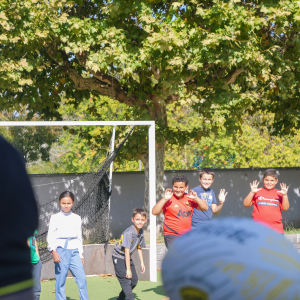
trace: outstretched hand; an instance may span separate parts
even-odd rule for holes
[[[282,194],[282,196],[288,195],[287,194],[289,186],[288,188],[285,183],[282,183],[280,184],[281,190],[276,192]]]
[[[221,189],[220,192],[220,194],[218,196],[220,202],[222,205],[225,201],[226,196],[228,193],[227,191],[225,194],[225,189]]]
[[[191,190],[189,194],[188,195],[187,194],[188,198],[195,200],[197,197],[197,193],[195,191]]]
[[[171,198],[173,195],[173,193],[171,189],[166,189],[164,197],[166,200],[172,199]]]
[[[258,190],[259,181],[255,180],[252,184],[250,183],[251,188],[251,192],[255,193],[259,191],[260,190],[262,189],[260,187]]]

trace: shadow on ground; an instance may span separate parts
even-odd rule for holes
[[[140,298],[134,293],[133,292],[134,296],[134,299],[138,300],[142,300],[142,298]],[[115,300],[119,299],[116,297],[112,297],[114,298],[110,298],[107,300]],[[149,288],[149,290],[150,290],[150,289]]]
[[[136,295],[135,293],[134,296],[135,298],[133,299],[139,300],[143,300]],[[119,298],[115,297],[111,297],[113,298],[109,298],[108,300],[116,300]]]
[[[147,292],[151,291],[157,294],[158,295],[164,296],[166,295],[164,289],[163,290],[163,285],[159,286],[158,286],[154,288],[150,288],[145,290],[142,290],[142,292]]]

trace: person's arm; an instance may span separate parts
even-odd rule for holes
[[[52,255],[55,263],[56,261],[57,263],[61,262],[61,258],[59,254],[58,254],[56,250],[54,250],[52,251]]]
[[[208,206],[206,202],[198,197],[196,192],[192,190],[191,190],[189,195],[188,197],[196,202],[199,205],[195,208],[198,210],[203,211],[207,211],[209,207]]]
[[[276,193],[278,193],[282,195],[282,204],[281,208],[283,211],[287,211],[288,210],[290,205],[289,204],[288,195],[287,197],[288,188],[285,183],[281,183],[283,184],[280,184],[281,188],[281,190]]]
[[[126,278],[130,279],[132,278],[132,274],[130,264],[130,249],[126,248],[125,249],[125,257],[126,273]]]
[[[243,204],[244,204],[245,207],[250,207],[252,205],[252,201],[254,194],[260,190],[262,189],[260,188],[258,189],[259,182],[257,180],[252,183],[252,184],[250,183],[251,190],[250,192],[244,200]]]
[[[141,264],[141,273],[145,273],[145,267],[143,259],[142,251],[143,250],[139,248],[138,250],[138,254]]]
[[[218,215],[222,209],[223,205],[225,201],[226,196],[228,193],[227,191],[225,194],[225,189],[221,189],[220,192],[220,194],[218,196],[219,200],[219,204],[213,203],[211,206],[212,212],[216,215]]]
[[[77,235],[78,242],[79,246],[78,244],[78,249],[82,264],[84,265],[83,251],[82,236],[82,226],[81,217],[80,219],[80,224],[79,229]]]
[[[131,232],[127,230],[128,231],[123,232],[122,236],[124,237],[122,239],[121,237],[121,242],[120,247],[121,245],[122,250],[125,250],[125,258],[126,274],[126,278],[130,279],[132,276],[130,264],[130,256],[131,238]]]
[[[163,208],[164,206],[167,202],[173,195],[172,191],[171,189],[167,189],[165,192],[164,198],[163,198],[153,207],[152,212],[153,215],[159,215],[163,212]]]
[[[35,240],[35,249],[38,256],[40,259],[40,256],[38,246],[36,239]]]
[[[141,267],[141,273],[145,273],[145,267],[143,259],[142,251],[143,250],[141,249],[146,247],[146,245],[144,237],[144,233],[141,238],[140,242],[137,247],[138,251],[139,259],[140,257]]]
[[[55,223],[55,217],[52,215],[50,219],[49,227],[48,232],[47,239],[48,247],[47,247],[50,252],[52,253],[54,261],[55,263],[61,262],[61,258],[59,254],[56,251],[56,234],[55,236],[56,227],[54,223]]]

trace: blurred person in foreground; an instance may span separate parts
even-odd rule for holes
[[[38,217],[37,206],[29,178],[26,172],[24,162],[17,150],[0,136],[0,232],[0,300],[33,300],[33,293],[32,289],[33,285],[32,270],[30,250],[27,244],[27,239],[34,234],[34,232],[38,226]]]
[[[196,228],[176,239],[171,246],[163,261],[162,268],[162,279],[166,293],[171,300],[247,300],[251,299],[256,300],[277,299],[292,300],[299,299],[300,291],[300,256],[293,244],[289,242],[286,238],[269,227],[246,218],[228,217],[214,220]]]

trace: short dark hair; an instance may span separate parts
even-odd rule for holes
[[[264,173],[263,179],[264,178],[268,176],[275,177],[273,178],[278,179],[278,174],[276,170],[274,169],[267,169]]]
[[[214,174],[215,174],[213,170],[209,168],[204,168],[200,170],[199,174],[199,178],[203,177],[201,176],[205,174],[212,175],[214,179]]]
[[[142,214],[140,215],[146,218],[147,218],[147,216],[145,210],[142,208],[134,208],[133,211],[133,218],[134,218],[136,214]]]
[[[172,179],[172,184],[173,186],[175,182],[184,182],[187,187],[188,183],[188,179],[186,175],[182,174],[175,174],[173,178]]]
[[[59,198],[59,202],[62,198],[69,197],[71,198],[73,202],[75,202],[75,198],[74,194],[70,191],[64,191],[64,192],[60,194]]]

